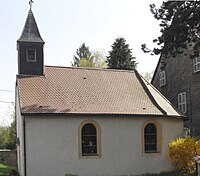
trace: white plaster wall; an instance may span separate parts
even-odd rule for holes
[[[141,133],[142,125],[148,120],[142,117],[138,118],[122,118],[118,117],[114,118],[91,118],[94,120],[100,125],[102,133],[102,158],[96,159],[78,159],[78,129],[81,122],[90,118],[64,117],[43,117],[39,118],[35,117],[26,117],[26,139],[27,143],[26,147],[27,157],[27,176],[33,176],[37,175],[44,176],[64,176],[65,173],[69,173],[78,174],[78,176],[117,176],[129,174],[156,173],[173,169],[173,167],[170,163],[167,153],[168,147],[168,142],[182,134],[183,124],[182,120],[180,120],[169,118],[152,118],[160,123],[162,130],[162,154],[142,154],[142,138]]]
[[[24,160],[24,138],[23,133],[24,135],[23,128],[23,118],[25,118],[21,116],[21,114],[19,104],[18,89],[16,89],[16,102],[15,100],[16,104],[16,126],[17,134],[17,138],[19,138],[19,140],[20,144],[18,145],[17,146],[17,161],[18,171],[20,175],[20,176],[24,176],[25,175]]]

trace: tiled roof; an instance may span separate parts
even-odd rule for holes
[[[117,115],[115,114],[124,115],[158,115],[182,117],[159,92],[142,78],[140,76],[136,71],[127,71],[107,69],[97,69],[58,67],[52,66],[45,66],[45,76],[33,76],[19,75],[17,78],[17,84],[19,92],[21,113],[28,114],[59,114],[110,114]]]
[[[23,31],[19,39],[18,38],[18,43],[19,41],[28,42],[37,42],[44,43],[43,39],[41,37],[38,29],[37,24],[34,17],[33,13],[30,9],[27,17]]]

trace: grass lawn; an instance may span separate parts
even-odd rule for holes
[[[16,170],[16,168],[17,167],[8,165],[0,164],[0,176],[7,176],[12,170]]]

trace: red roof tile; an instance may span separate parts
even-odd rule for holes
[[[98,69],[76,68],[45,66],[45,76],[27,76],[19,75],[17,79],[20,101],[21,112],[25,114],[42,113],[48,113],[52,114],[56,113],[69,114],[127,114],[134,115],[132,114],[141,115],[165,115],[180,116],[180,114],[171,106],[169,102],[162,97],[159,92],[152,88],[148,88],[149,85],[140,77],[136,71],[126,71],[107,69]],[[167,112],[164,110],[167,109]]]

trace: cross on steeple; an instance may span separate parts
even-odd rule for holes
[[[34,3],[33,0],[29,0],[30,9],[32,9],[32,3]]]

